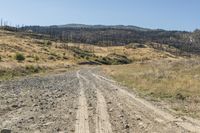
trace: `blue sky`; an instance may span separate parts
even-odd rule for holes
[[[94,24],[117,25],[119,24],[126,25],[133,25],[148,28],[158,29],[179,30],[185,30],[192,31],[197,28],[200,28],[200,0],[0,0],[0,18],[7,20],[13,24],[38,25],[44,25],[67,24],[71,23]]]

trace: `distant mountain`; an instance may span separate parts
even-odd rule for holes
[[[105,25],[92,25],[78,24],[68,24],[64,25],[54,25],[49,27],[67,28],[87,28],[102,29],[109,29],[107,28],[114,29],[130,29],[135,30],[146,31],[150,30],[150,29],[138,27],[136,26],[126,25],[128,26],[122,25],[107,25],[109,26]]]

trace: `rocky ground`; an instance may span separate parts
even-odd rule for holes
[[[0,130],[2,131],[6,129],[11,130],[13,133],[18,132],[30,132],[37,133],[44,132],[53,133],[57,132],[70,133],[129,133],[137,133],[150,132],[167,133],[171,132],[175,133],[200,132],[200,122],[189,118],[181,117],[177,117],[166,110],[158,107],[138,97],[132,92],[131,92],[126,88],[119,85],[116,82],[105,76],[96,68],[84,68],[77,71],[74,71],[61,74],[52,74],[45,77],[38,77],[26,78],[18,80],[4,82],[0,84]]]

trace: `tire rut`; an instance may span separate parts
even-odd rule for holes
[[[100,91],[101,90],[97,90],[97,107],[96,111],[97,109],[96,124],[96,133],[112,133],[112,130],[109,118],[109,115],[107,111],[107,107],[106,102],[104,97]]]
[[[89,130],[88,117],[88,113],[87,102],[84,92],[83,84],[81,78],[80,73],[79,75],[79,70],[77,73],[77,77],[79,80],[80,91],[79,102],[77,113],[76,122],[75,129],[75,133],[87,133],[91,132]]]
[[[87,93],[88,102],[93,110],[90,110],[90,117],[91,115],[90,122],[91,132],[100,133],[112,133],[111,123],[110,123],[108,111],[107,104],[103,95],[99,89],[94,82],[90,79],[91,75],[88,75],[88,71],[87,73],[82,73],[84,74],[80,76],[84,79],[85,79],[87,87],[86,91]],[[94,126],[94,125],[96,125],[95,129]]]

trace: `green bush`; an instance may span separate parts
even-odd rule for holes
[[[0,63],[2,61],[2,57],[0,55]]]
[[[15,59],[20,62],[24,61],[25,60],[25,56],[21,53],[17,53],[15,56]]]

